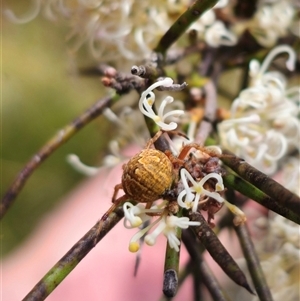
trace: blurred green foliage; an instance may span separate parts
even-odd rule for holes
[[[1,153],[1,195],[3,195],[17,175],[34,153],[38,151],[42,145],[60,129],[72,120],[105,94],[104,90],[98,78],[84,78],[76,73],[76,63],[73,56],[68,52],[66,41],[67,28],[58,23],[54,25],[41,17],[39,17],[29,23],[21,25],[13,24],[3,18],[2,25],[2,98],[1,106],[2,110]],[[109,134],[109,123],[100,117],[76,135],[43,163],[28,181],[12,207],[4,218],[1,225],[1,233],[2,255],[6,254],[25,239],[47,212],[57,205],[59,201],[82,177],[66,163],[66,154],[75,153],[86,163],[92,165],[99,165],[108,140],[103,136]],[[17,8],[16,3],[13,8]]]

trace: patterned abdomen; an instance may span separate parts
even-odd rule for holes
[[[167,156],[163,152],[152,149],[146,149],[136,155],[125,165],[122,178],[122,184],[124,192],[135,201],[140,202],[152,202],[156,200],[171,186],[173,179],[173,167],[171,162]]]

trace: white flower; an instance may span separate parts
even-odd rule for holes
[[[210,197],[216,200],[220,203],[224,203],[224,199],[217,192],[213,192],[208,190],[203,187],[207,180],[213,178],[217,180],[215,187],[215,191],[222,191],[224,188],[222,177],[216,173],[212,173],[208,174],[204,177],[198,182],[195,181],[186,169],[182,168],[180,174],[181,180],[184,186],[184,190],[179,194],[177,200],[179,205],[184,208],[188,209],[192,208],[192,212],[196,212],[198,207],[199,201],[201,196],[205,196]],[[191,188],[188,184],[188,181],[192,183]]]
[[[83,163],[82,162],[78,156],[74,154],[69,154],[67,157],[67,161],[75,170],[84,175],[89,176],[94,176],[99,172],[100,168],[96,167],[89,166]]]
[[[164,211],[164,207],[166,204],[166,202],[164,202],[158,206],[153,206],[149,209],[145,209],[145,205],[140,203],[136,205],[134,205],[129,202],[125,202],[123,206],[124,214],[125,217],[124,222],[124,227],[127,228],[131,228],[138,227],[143,223],[151,218],[147,213],[156,214],[160,214]],[[127,221],[129,222],[131,226],[127,226]]]
[[[152,246],[156,243],[157,238],[160,234],[164,234],[167,239],[169,244],[171,248],[174,248],[177,252],[179,251],[180,241],[177,236],[176,231],[178,227],[182,229],[186,229],[190,226],[196,226],[201,224],[198,222],[189,221],[189,218],[185,217],[177,217],[172,215],[168,215],[168,211],[166,209],[167,201],[163,201],[161,204],[153,206],[149,209],[145,209],[145,205],[140,203],[141,204],[133,205],[128,202],[124,203],[123,208],[125,217],[124,222],[124,226],[129,229],[141,226],[143,222],[150,220],[151,216],[146,214],[159,215],[160,217],[146,227],[137,232],[131,239],[129,244],[129,248],[130,252],[137,252],[140,246],[138,241],[150,230],[155,227],[153,231],[145,236],[145,241],[147,245]],[[130,226],[126,225],[129,221]]]
[[[207,201],[209,196],[220,203],[224,203],[229,210],[236,216],[233,221],[235,225],[243,224],[246,220],[246,216],[239,208],[225,200],[218,192],[224,190],[223,180],[221,176],[216,173],[212,173],[208,174],[204,177],[198,182],[195,181],[186,169],[182,168],[180,172],[181,179],[184,186],[184,190],[180,193],[177,200],[179,205],[184,208],[188,209],[192,208],[192,212],[196,212],[198,208],[198,204]],[[218,181],[215,185],[215,191],[209,191],[203,187],[207,180],[211,179],[212,177]],[[201,196],[207,196],[203,200],[199,202]],[[193,185],[190,187],[187,180],[189,180]]]
[[[285,156],[290,147],[300,147],[296,137],[299,137],[300,125],[298,116],[299,110],[293,94],[299,92],[294,88],[286,90],[287,83],[284,75],[276,71],[267,71],[272,60],[279,54],[283,52],[287,52],[289,56],[286,65],[288,69],[292,71],[295,66],[296,55],[293,49],[287,45],[282,45],[273,49],[266,57],[261,66],[257,60],[251,60],[249,68],[249,74],[251,78],[251,87],[241,91],[238,97],[233,102],[231,108],[231,118],[218,124],[220,142],[223,147],[233,152],[244,159],[250,164],[269,175],[273,174],[277,169],[279,160]]]
[[[37,17],[40,12],[41,8],[41,1],[39,0],[33,0],[35,1],[31,1],[34,3],[32,8],[31,11],[27,12],[27,14],[21,17],[17,17],[12,10],[8,9],[4,9],[3,12],[4,15],[12,22],[18,24],[22,24],[27,23],[31,21]]]
[[[129,245],[129,252],[137,252],[140,247],[139,242],[140,238],[144,236],[148,231],[160,221],[163,215],[165,208],[166,202],[162,202],[161,204],[153,206],[149,209],[145,209],[145,205],[140,203],[136,205],[134,205],[129,202],[125,202],[123,206],[124,214],[124,227],[129,229],[134,228],[141,226],[145,222],[151,219],[151,216],[146,213],[152,214],[161,215],[161,217],[151,224],[137,232],[131,239]],[[127,222],[129,222],[130,226],[127,225]]]
[[[75,170],[84,175],[92,177],[99,173],[100,169],[104,167],[112,167],[116,165],[126,159],[121,153],[120,150],[118,142],[115,140],[113,140],[109,142],[109,147],[111,154],[106,155],[103,159],[102,161],[102,165],[101,167],[97,167],[89,166],[83,163],[77,155],[73,154],[69,154],[67,157],[67,161]]]
[[[251,139],[258,136],[260,137],[261,135],[255,125],[260,122],[260,117],[256,114],[252,115],[238,118],[234,118],[226,120],[220,123],[218,127],[220,138],[221,146],[230,150],[234,150],[237,156],[240,156],[242,151],[241,150],[245,149],[249,144]]]
[[[232,46],[236,44],[237,42],[237,37],[230,31],[226,28],[223,22],[219,21],[215,21],[210,27],[205,30],[204,38],[207,44],[212,47],[218,47],[221,45]]]
[[[267,160],[272,161],[276,161],[280,159],[286,154],[287,148],[287,142],[284,136],[280,133],[276,132],[277,131],[270,129],[266,134],[266,139],[265,143],[268,147],[264,155]]]
[[[288,52],[289,57],[286,63],[286,66],[288,70],[293,71],[295,67],[296,59],[296,54],[294,50],[288,45],[280,45],[276,47],[271,51],[269,53],[266,57],[261,65],[260,65],[258,61],[254,59],[250,61],[249,68],[249,74],[252,78],[252,85],[255,86],[262,83],[264,77],[268,75],[269,80],[271,79],[276,80],[277,77],[277,79],[282,81],[282,76],[281,74],[280,76],[278,72],[270,72],[266,73],[267,70],[270,64],[278,54],[280,54],[284,52]],[[274,76],[270,77],[270,74]]]
[[[168,124],[164,120],[171,116],[175,116],[177,117],[184,114],[184,110],[174,110],[164,114],[164,110],[166,106],[174,101],[173,97],[167,96],[162,102],[158,110],[158,115],[153,111],[152,107],[155,101],[155,94],[151,91],[160,86],[169,87],[173,84],[173,79],[166,77],[165,79],[156,82],[143,92],[139,101],[139,108],[144,115],[150,118],[163,130],[168,131],[176,129],[177,123],[173,122],[173,121]]]
[[[226,28],[225,24],[221,20],[216,20],[216,16],[214,10],[210,9],[203,14],[199,19],[190,26],[190,30],[195,30],[199,32],[199,34],[209,46],[214,47],[219,47],[220,45],[224,45],[231,46],[237,44],[237,38],[235,34]],[[228,1],[224,0],[225,1],[219,1],[213,8],[221,8],[227,5]]]
[[[258,43],[265,47],[270,47],[274,46],[277,41],[277,39],[287,34],[287,30],[291,27],[293,21],[293,17],[295,13],[295,9],[289,1],[284,0],[282,1],[275,1],[272,3],[267,3],[259,7],[255,14],[253,21],[249,29],[256,39]]]
[[[199,20],[200,23],[205,27],[205,26],[209,26],[213,25],[214,21],[215,23],[216,18],[215,14],[213,10],[209,10],[202,14],[202,15]]]
[[[152,233],[146,235],[145,238],[145,242],[149,245],[154,245],[158,236],[162,233],[165,235],[171,248],[175,249],[175,251],[179,252],[180,241],[177,236],[176,233],[176,228],[178,227],[182,229],[186,229],[190,226],[199,226],[201,222],[195,222],[191,221],[190,222],[188,217],[177,217],[173,215],[169,216],[168,215],[164,215],[159,222],[158,226],[155,229]]]
[[[299,225],[273,212],[270,212],[267,226],[265,228],[265,233],[262,239],[256,248],[260,258],[264,258],[261,263],[264,272],[268,277],[268,283],[275,301],[279,301],[284,299],[289,300],[299,300],[299,286],[300,240],[300,229]]]

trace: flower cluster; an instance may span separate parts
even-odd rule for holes
[[[251,33],[256,39],[258,43],[265,47],[273,47],[276,43],[279,38],[285,36],[290,28],[292,24],[295,13],[295,9],[293,5],[292,1],[282,0],[276,0],[274,1],[266,1],[261,4],[255,14],[251,24],[249,28]]]
[[[268,281],[274,301],[279,301],[284,298],[287,300],[299,300],[300,297],[299,286],[300,252],[300,226],[293,222],[275,213],[270,213],[270,217],[261,217],[256,223],[264,226],[265,228],[266,234],[258,247],[258,252],[260,253],[260,257],[265,259],[261,263],[265,274],[269,276]],[[289,157],[286,161],[283,167],[280,179],[280,183],[293,192],[300,196],[300,157]]]
[[[174,17],[184,10],[189,4],[189,0],[183,0],[174,2],[173,0],[163,1],[152,1],[151,7],[147,1],[119,0],[91,0],[87,1],[79,0],[75,1],[45,0],[35,0],[31,9],[26,15],[18,17],[9,9],[5,9],[4,13],[8,19],[16,23],[25,23],[31,21],[42,11],[46,18],[52,21],[56,21],[60,19],[66,20],[71,30],[69,36],[72,45],[72,49],[76,51],[84,45],[87,45],[93,57],[102,61],[118,61],[118,58],[124,58],[130,61],[148,58],[152,51],[158,40],[175,20]]]
[[[258,247],[258,251],[261,258],[264,258],[261,263],[264,272],[268,277],[268,282],[274,301],[279,301],[284,298],[288,300],[299,300],[300,295],[299,290],[300,249],[300,226],[279,215],[272,213],[268,220],[261,221],[261,224],[265,224],[267,227],[267,233],[264,237],[264,239]]]
[[[256,243],[256,249],[261,259],[261,266],[264,273],[267,277],[267,281],[274,301],[278,301],[285,300],[290,301],[299,300],[300,296],[299,289],[300,250],[299,240],[300,230],[300,226],[288,220],[277,214],[273,214],[269,219],[265,218],[262,218],[255,223],[260,224],[260,228],[265,225],[265,233],[264,238],[260,243]],[[258,297],[256,296],[247,300],[255,301],[259,301]],[[241,300],[240,294],[238,298],[234,300]]]
[[[274,71],[266,72],[268,66],[275,56],[282,52],[286,52],[290,55],[286,65],[289,70],[293,70],[295,61],[295,54],[292,48],[286,45],[282,45],[277,47],[270,52],[261,66],[256,60],[250,61],[250,68],[251,86],[240,93],[238,98],[233,101],[231,108],[231,118],[220,123],[218,127],[221,145],[225,148],[244,158],[249,163],[267,174],[272,174],[277,170],[278,162],[287,152],[289,147],[299,147],[296,142],[299,138],[300,123],[298,117],[299,108],[295,100],[295,94],[300,92],[298,88],[287,89],[286,79],[281,73]]]
[[[126,202],[123,206],[125,217],[124,222],[124,226],[129,229],[139,227],[144,223],[152,218],[151,215],[159,215],[159,217],[152,223],[142,229],[135,234],[130,241],[129,246],[129,250],[132,252],[137,252],[140,246],[138,241],[144,236],[145,243],[151,246],[155,244],[157,238],[162,232],[166,238],[171,248],[175,249],[177,252],[179,251],[180,241],[177,235],[177,228],[185,229],[191,226],[197,226],[201,223],[191,221],[186,217],[178,217],[174,215],[169,213],[167,209],[167,202],[163,201],[161,204],[152,206],[150,209],[145,209],[146,206],[141,203],[135,206],[128,202]],[[148,232],[154,228],[154,229],[150,234]]]
[[[71,49],[75,52],[83,46],[87,47],[94,58],[103,62],[112,62],[120,68],[130,67],[123,62],[130,62],[149,58],[160,37],[165,33],[176,19],[190,4],[190,0],[183,0],[151,1],[151,7],[147,1],[121,0],[91,0],[85,1],[81,0],[73,1],[49,0],[34,0],[32,8],[23,16],[16,16],[12,10],[8,8],[3,10],[5,16],[14,23],[25,23],[31,21],[41,12],[51,21],[64,20],[71,29],[68,38],[71,45]],[[277,0],[275,1],[261,1],[257,11],[252,20],[243,27],[245,31],[247,28],[260,44],[266,47],[272,47],[280,37],[284,36],[293,26],[293,18],[296,13],[295,3],[285,0]],[[240,24],[232,24],[232,30],[227,28],[224,22],[217,19],[214,9],[227,8],[226,14],[232,14],[232,7],[228,5],[228,0],[220,0],[213,8],[205,12],[190,28],[196,30],[200,38],[212,47],[227,46],[233,46],[237,43]],[[296,24],[294,32],[298,32]]]
[[[16,16],[11,9],[4,9],[4,15],[13,22],[18,23],[25,23],[31,21],[41,12],[51,21],[56,21],[59,19],[66,21],[71,29],[68,38],[70,42],[72,51],[76,51],[84,45],[87,46],[90,52],[95,59],[107,62],[112,61],[115,63],[120,62],[119,68],[124,67],[124,59],[130,62],[149,58],[160,37],[165,33],[176,19],[190,4],[190,0],[184,0],[176,1],[172,0],[162,1],[151,1],[151,6],[147,1],[119,0],[91,0],[87,1],[79,0],[70,2],[57,0],[33,0],[33,6],[25,16]],[[226,28],[223,22],[216,20],[215,14],[212,10],[208,10],[203,16],[199,22],[191,27],[198,31],[202,39],[204,39],[209,46],[216,47],[223,45],[234,45],[236,42],[236,36]],[[214,8],[224,7],[228,3],[223,0],[218,3]]]

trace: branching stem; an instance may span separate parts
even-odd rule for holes
[[[50,155],[67,141],[71,138],[82,128],[101,114],[104,108],[108,107],[112,102],[117,100],[120,96],[116,95],[112,97],[107,97],[102,99],[97,102],[85,112],[74,120],[69,124],[62,129],[49,140],[29,161],[21,171],[20,171],[15,180],[9,189],[6,193],[1,201],[0,208],[0,219],[2,218],[10,207],[17,196],[20,192],[26,182],[32,174]]]
[[[122,208],[117,208],[107,219],[101,229],[100,233],[98,232],[100,220],[67,252],[49,271],[36,285],[28,294],[22,301],[40,301],[45,299],[64,279],[77,265],[92,249],[119,221],[124,217],[124,213]],[[99,283],[101,282],[99,278]]]

